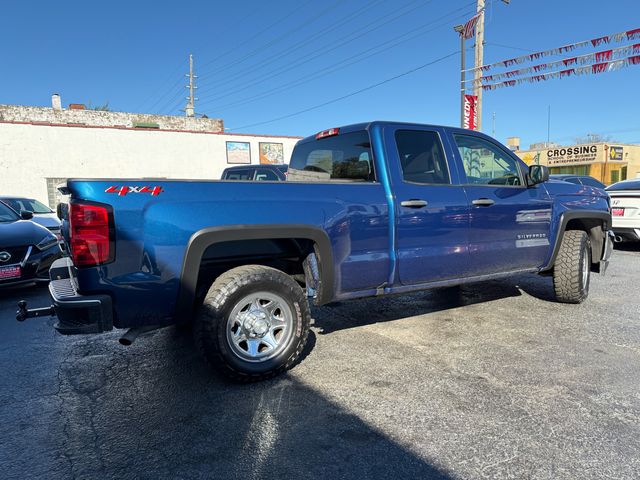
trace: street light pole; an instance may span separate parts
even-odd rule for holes
[[[461,60],[461,73],[460,96],[460,113],[461,115],[460,120],[460,124],[461,128],[464,128],[465,104],[465,68],[466,64],[465,57],[465,40],[463,32],[464,30],[464,25],[458,25],[453,28],[460,36]]]
[[[477,99],[477,122],[476,129],[481,132],[482,128],[482,95],[483,91],[481,82],[482,72],[480,68],[483,64],[484,32],[484,16],[485,0],[477,0],[477,10],[478,18],[475,29],[475,35],[476,39],[475,46],[474,79],[473,86],[474,94]]]

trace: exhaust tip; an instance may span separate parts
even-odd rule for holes
[[[122,337],[119,339],[119,343],[124,346],[128,346],[132,345],[133,342],[129,339],[124,337]]]

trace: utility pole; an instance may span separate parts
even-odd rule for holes
[[[484,14],[485,0],[477,0],[477,7],[476,11],[479,16],[475,28],[475,37],[476,41],[475,45],[474,80],[474,94],[477,98],[477,130],[482,132],[482,95],[483,91],[482,87],[481,78],[483,73],[480,68],[483,64],[484,30]]]
[[[460,124],[461,128],[464,128],[465,106],[465,93],[466,89],[465,84],[465,66],[466,68],[465,50],[464,25],[458,25],[453,28],[460,36],[461,54],[461,73],[460,96],[460,106],[461,110],[460,115]]]
[[[492,114],[492,137],[496,138],[495,137],[495,124],[496,114],[494,111]]]
[[[195,100],[198,100],[194,96],[194,90],[198,88],[194,84],[194,79],[198,77],[193,74],[193,56],[191,53],[189,56],[189,74],[184,75],[189,78],[189,85],[185,87],[189,89],[189,97],[186,97],[187,103],[185,109],[185,113],[187,117],[195,117]]]

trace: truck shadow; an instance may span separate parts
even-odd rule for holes
[[[364,326],[386,321],[396,320],[413,316],[435,313],[466,306],[520,296],[524,293],[544,301],[554,301],[552,279],[535,275],[526,275],[465,285],[458,287],[441,288],[408,294],[353,300],[335,303],[313,309],[314,322],[322,334],[328,334],[335,331]]]
[[[629,252],[640,252],[640,242],[622,242],[618,243],[614,243],[614,249],[618,251]]]
[[[37,424],[48,423],[49,438],[42,447],[50,455],[67,460],[53,463],[48,478],[122,478],[309,479],[326,478],[337,479],[390,478],[450,479],[450,475],[395,441],[316,389],[307,385],[292,372],[270,381],[247,385],[230,383],[210,370],[194,351],[189,336],[174,329],[164,329],[125,349],[103,341],[104,336],[69,342],[58,367],[60,408],[55,417],[42,419]],[[19,457],[11,465],[26,477],[32,462],[44,454],[33,448],[22,448],[20,439],[15,449]],[[17,416],[29,416],[30,407]],[[28,430],[22,437],[28,443],[30,436]]]

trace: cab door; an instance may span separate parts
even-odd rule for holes
[[[464,189],[460,186],[458,172],[454,162],[450,162],[453,153],[446,140],[444,129],[436,127],[402,125],[385,129],[385,144],[392,147],[387,150],[396,205],[396,240],[397,274],[399,282],[405,286],[463,277],[467,275],[469,266],[468,239],[468,225],[469,205]]]
[[[474,276],[541,267],[548,255],[550,247],[550,225],[552,201],[544,185],[527,186],[523,162],[512,153],[490,138],[467,131],[458,131],[452,134],[452,142],[456,147],[456,154],[464,170],[464,186],[469,202],[470,215],[469,232],[470,276]]]

